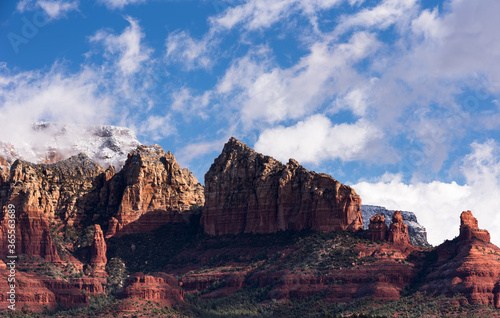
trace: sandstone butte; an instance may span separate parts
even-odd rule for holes
[[[354,190],[326,174],[310,172],[291,158],[286,166],[274,159],[256,152],[246,145],[232,137],[225,145],[221,154],[214,162],[205,176],[205,204],[201,220],[205,233],[212,235],[220,235],[246,233],[272,233],[280,231],[293,230],[299,231],[306,228],[325,232],[337,230],[348,230],[353,231],[362,229],[361,200]]]
[[[451,241],[446,241],[435,249],[432,253],[431,264],[425,271],[424,283],[420,290],[440,295],[450,296],[456,294],[466,295],[471,304],[488,304],[500,309],[500,248],[490,243],[490,237],[488,231],[479,229],[477,220],[470,211],[465,211],[460,216],[461,220],[460,233],[458,237]]]
[[[19,306],[29,306],[29,310],[37,312],[56,309],[60,305],[71,307],[88,305],[91,296],[105,293],[108,238],[119,241],[123,235],[148,232],[166,224],[183,225],[192,210],[204,206],[200,223],[207,235],[199,236],[200,243],[175,255],[157,274],[132,273],[116,296],[123,299],[121,311],[131,312],[151,301],[167,307],[184,303],[185,292],[203,291],[224,279],[224,286],[204,294],[202,298],[216,298],[231,294],[246,286],[272,287],[265,300],[301,298],[322,294],[331,302],[348,301],[366,296],[385,301],[399,299],[404,288],[410,285],[431,294],[451,296],[457,293],[464,295],[471,304],[489,304],[500,308],[500,249],[489,242],[489,232],[478,228],[478,223],[470,211],[462,212],[459,236],[431,250],[422,249],[409,244],[408,231],[399,213],[394,213],[391,225],[388,229],[383,216],[373,216],[366,236],[377,243],[355,238],[347,248],[338,243],[320,250],[322,254],[339,247],[341,252],[352,251],[357,256],[346,264],[327,266],[320,274],[310,269],[298,270],[284,266],[303,252],[300,245],[283,245],[269,246],[269,239],[276,239],[279,231],[310,229],[321,232],[334,231],[354,231],[362,229],[360,209],[361,199],[353,190],[327,175],[308,171],[292,159],[284,165],[270,157],[259,154],[232,137],[205,176],[206,191],[187,169],[181,169],[170,152],[165,153],[159,146],[141,146],[131,153],[123,169],[117,174],[112,167],[106,170],[82,154],[53,164],[33,164],[20,160],[12,164],[7,174],[4,168],[0,186],[0,203],[3,207],[0,224],[0,253],[3,258],[7,253],[6,226],[7,204],[15,204],[17,219],[17,253],[64,269],[71,265],[81,271],[87,264],[93,269],[80,278],[51,278],[27,269],[17,272]],[[90,227],[94,232],[87,248],[61,243],[64,228],[75,227],[80,232]],[[223,272],[217,267],[191,273],[211,259],[221,256],[238,259],[241,268]],[[6,307],[8,267],[0,261],[0,311]],[[266,259],[273,257],[275,261],[266,267],[256,269],[254,259],[260,259],[264,247]],[[260,233],[262,242],[260,246],[254,246],[258,236],[234,238],[223,234]],[[182,276],[181,282],[169,274]]]
[[[117,206],[117,211],[110,222],[106,237],[117,236],[133,233],[139,233],[155,229],[164,224],[184,221],[182,212],[194,207],[203,206],[204,200],[203,187],[188,169],[181,169],[174,157],[170,152],[165,153],[160,146],[140,146],[130,154],[122,170],[118,173],[117,178],[112,179],[107,190],[112,205]],[[124,187],[124,191],[119,191],[119,196],[115,194],[117,190]]]

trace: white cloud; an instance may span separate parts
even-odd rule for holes
[[[41,9],[46,13],[51,20],[57,19],[65,16],[69,12],[78,10],[79,5],[79,1],[75,0],[71,1],[63,0],[21,0],[17,5],[17,10],[20,12],[31,11]]]
[[[210,34],[205,35],[200,41],[193,39],[186,31],[180,31],[169,34],[166,42],[166,53],[165,57],[168,63],[178,62],[181,63],[189,70],[200,68],[209,68],[213,63],[212,57],[213,55],[213,51],[218,42],[219,41]]]
[[[363,88],[355,88],[350,91],[344,96],[337,98],[332,108],[332,112],[336,112],[340,110],[351,110],[353,114],[361,117],[365,115],[368,107],[368,95]]]
[[[344,0],[253,0],[249,0],[237,6],[230,7],[220,15],[210,20],[217,29],[231,29],[236,26],[242,24],[245,29],[250,30],[256,30],[266,28],[281,20],[285,20],[293,14],[298,12],[313,17],[318,11],[331,8]],[[315,19],[310,20],[315,22]]]
[[[27,144],[35,145],[40,144],[46,144],[36,139],[44,136],[33,134],[32,123],[40,121],[47,121],[90,125],[103,124],[112,116],[112,97],[101,92],[99,82],[99,75],[90,69],[85,69],[75,74],[65,74],[64,70],[55,66],[50,72],[44,74],[40,72],[26,72],[10,75],[5,69],[0,74],[0,122],[0,134],[2,141],[13,145],[18,149],[29,148]]]
[[[237,95],[232,97],[237,107],[241,107],[241,116],[244,123],[247,127],[252,127],[256,123],[263,121],[269,123],[274,123],[289,119],[298,119],[315,111],[326,101],[332,98],[337,94],[344,93],[349,86],[362,81],[352,66],[372,53],[378,48],[379,43],[372,34],[360,32],[353,34],[348,43],[333,44],[322,42],[316,42],[311,46],[309,54],[304,57],[295,65],[287,69],[277,68],[271,68],[272,63],[267,60],[266,50],[262,49],[251,53],[235,62],[228,70],[218,85],[218,91],[227,95],[233,91]]]
[[[167,114],[166,116],[151,115],[144,121],[141,124],[138,130],[139,133],[147,136],[154,141],[160,140],[175,133],[176,131],[175,127],[172,126],[172,121],[171,116]]]
[[[186,166],[194,160],[202,157],[207,154],[212,153],[216,153],[220,152],[224,145],[230,137],[230,135],[224,135],[224,137],[211,141],[202,141],[190,143],[186,145],[175,154],[177,159],[179,163],[183,163],[184,166]],[[204,180],[200,180],[201,183]]]
[[[392,181],[383,180],[376,182],[360,182],[352,186],[362,198],[364,204],[380,205],[392,209],[406,210],[415,212],[420,223],[427,228],[429,243],[436,245],[447,239],[452,239],[458,235],[460,213],[465,210],[471,210],[479,222],[479,227],[490,231],[493,244],[500,245],[500,216],[497,212],[500,193],[500,148],[496,142],[490,140],[484,143],[476,143],[471,144],[472,152],[465,157],[461,164],[461,170],[466,179],[466,185],[460,185],[454,182],[448,183],[437,181],[426,183],[404,184],[401,180],[401,176],[395,176]]]
[[[118,59],[116,63],[121,71],[125,75],[131,75],[138,72],[140,69],[142,64],[149,59],[152,52],[152,50],[143,44],[142,41],[145,36],[136,20],[130,17],[125,17],[130,24],[120,35],[111,34],[104,30],[99,31],[89,39],[92,42],[102,43],[110,60],[116,58]]]
[[[324,160],[333,159],[340,159],[344,161],[365,159],[373,155],[373,149],[370,149],[370,143],[377,139],[382,137],[381,132],[375,127],[364,120],[360,120],[353,124],[346,124],[332,125],[331,121],[326,117],[322,115],[314,115],[290,127],[280,127],[264,130],[260,135],[258,140],[255,145],[256,151],[272,156],[281,161],[286,162],[289,158],[293,158],[302,163],[317,163]]]
[[[188,88],[183,88],[173,93],[172,98],[173,98],[173,102],[171,106],[171,109],[184,115],[187,121],[194,116],[198,116],[204,119],[208,119],[208,116],[205,112],[205,110],[209,104],[211,99],[211,91],[206,91],[203,95],[194,96]]]
[[[359,12],[352,15],[347,15],[342,18],[335,31],[336,34],[342,34],[348,30],[356,27],[369,28],[376,28],[385,29],[394,24],[403,22],[409,19],[417,8],[417,0],[385,0],[373,8],[368,8],[364,9]]]
[[[122,9],[126,6],[130,4],[135,4],[144,3],[147,1],[145,0],[99,0],[99,2],[107,6],[108,8],[113,9]]]

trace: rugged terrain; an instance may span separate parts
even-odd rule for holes
[[[381,208],[366,221],[362,212],[361,199],[354,190],[327,175],[308,171],[292,159],[285,165],[252,149],[232,137],[206,174],[204,188],[187,169],[180,168],[173,155],[157,146],[140,146],[130,152],[121,170],[117,172],[112,165],[106,169],[83,154],[51,164],[35,164],[20,160],[4,165],[5,171],[0,182],[0,201],[3,209],[0,227],[2,238],[0,249],[4,262],[0,262],[0,309],[6,310],[9,272],[8,256],[9,205],[15,206],[17,271],[16,307],[24,318],[35,312],[47,317],[131,317],[135,316],[188,317],[332,317],[356,314],[384,317],[405,314],[415,317],[466,316],[500,316],[500,249],[489,242],[489,232],[481,229],[470,211],[462,212],[458,237],[433,248],[415,241],[405,212],[388,213]]]

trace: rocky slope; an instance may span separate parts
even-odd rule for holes
[[[404,224],[408,225],[408,230],[410,237],[410,243],[417,246],[426,247],[432,246],[427,242],[427,233],[425,227],[418,223],[416,215],[412,212],[404,211],[400,211],[403,219]],[[367,230],[370,223],[371,217],[377,214],[383,215],[385,220],[386,225],[389,227],[395,210],[389,210],[383,207],[370,205],[361,205],[361,211],[363,218],[363,228]]]
[[[203,211],[202,222],[205,233],[213,235],[248,233],[270,233],[288,230],[301,230],[307,228],[320,231],[345,230],[357,230],[362,228],[362,218],[360,210],[361,200],[352,188],[342,184],[328,175],[308,171],[292,159],[285,165],[270,157],[258,153],[232,137],[225,145],[221,154],[214,162],[205,176],[205,206]]]

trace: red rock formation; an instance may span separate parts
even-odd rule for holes
[[[44,282],[38,277],[18,271],[15,276],[16,284],[15,294],[16,298],[15,306],[17,311],[20,311],[25,308],[32,312],[42,312],[46,309],[51,310],[55,310],[58,306],[55,293],[46,287]],[[6,310],[8,305],[11,305],[8,301],[10,295],[6,293],[10,292],[10,285],[8,282],[8,278],[9,272],[4,269],[0,269],[0,310]]]
[[[178,286],[178,282],[176,278],[170,275],[163,273],[154,273],[150,275],[145,275],[142,273],[134,273],[126,280],[124,289],[119,293],[119,297],[123,299],[150,301],[157,303],[163,306],[172,307],[172,305],[184,303],[185,292]]]
[[[205,232],[210,235],[219,235],[245,233],[271,233],[284,230],[300,230],[306,228],[322,231],[362,229],[362,218],[360,210],[361,200],[352,188],[342,184],[328,175],[308,171],[292,159],[286,166],[272,158],[258,153],[232,137],[205,176],[205,205],[201,221]]]
[[[30,211],[15,210],[19,215],[16,220],[15,229],[15,235],[16,239],[15,244],[15,254],[26,254],[40,256],[51,262],[56,263],[60,261],[56,246],[54,244],[50,233],[48,221],[41,215],[36,212]],[[0,255],[11,255],[11,251],[8,247],[9,244],[7,238],[10,230],[12,230],[9,225],[7,214],[6,212],[4,217],[4,218],[0,223],[0,236],[3,238],[0,241]],[[5,212],[7,211],[7,207],[5,207]]]
[[[79,307],[89,305],[90,295],[96,295],[104,293],[103,285],[106,281],[101,279],[93,278],[87,278],[71,279],[67,281],[59,279],[51,279],[37,276],[33,274],[17,271],[15,276],[16,282],[16,308],[18,311],[25,310],[29,312],[43,312],[46,310],[54,310],[58,308],[59,304],[68,307]],[[0,269],[0,310],[6,309],[9,303],[7,302],[8,292],[10,288],[7,281],[9,272],[5,269]]]
[[[479,239],[488,243],[490,242],[490,235],[487,230],[483,230],[478,228],[478,222],[476,218],[472,215],[471,211],[464,211],[461,215],[461,222],[459,240],[469,240],[474,238]]]
[[[42,279],[46,287],[53,292],[58,303],[66,307],[80,307],[89,305],[90,300],[90,296],[100,295],[104,293],[104,286],[106,279],[86,277],[88,278],[69,279],[71,280],[66,281],[58,279]]]
[[[408,231],[408,226],[403,223],[403,219],[400,211],[396,211],[392,218],[392,223],[390,226],[388,233],[388,241],[397,244],[405,245],[409,245],[410,241]]]
[[[53,242],[49,228],[49,223],[72,225],[79,222],[86,216],[86,212],[96,204],[95,198],[88,195],[94,188],[100,185],[100,176],[104,171],[100,166],[89,159],[84,155],[79,155],[55,164],[32,164],[24,161],[18,160],[11,166],[9,182],[4,184],[0,193],[0,203],[4,208],[0,225],[0,231],[4,239],[0,245],[0,254],[7,254],[6,236],[8,229],[7,207],[11,204],[15,206],[16,222],[16,249],[17,253],[41,256],[52,262],[60,261],[56,248]]]
[[[107,249],[106,244],[103,233],[99,225],[95,225],[95,232],[93,242],[91,246],[91,255],[90,264],[93,268],[95,272],[102,274],[106,273],[105,272],[105,267],[107,262],[106,253]]]
[[[368,231],[367,236],[370,240],[375,241],[382,241],[386,240],[388,232],[388,228],[385,222],[385,218],[384,216],[379,214],[376,214],[370,218],[370,222]]]
[[[189,170],[180,168],[171,152],[165,153],[158,145],[154,146],[139,146],[136,151],[130,154],[121,172],[126,187],[121,198],[121,202],[114,218],[117,220],[112,223],[105,237],[150,231],[168,223],[183,222],[182,212],[188,210],[194,206],[200,206],[204,204],[203,187]],[[154,213],[154,218],[147,215]]]
[[[447,241],[436,248],[434,252],[436,254],[435,261],[430,267],[421,290],[440,295],[451,296],[457,294],[465,295],[472,304],[492,305],[500,309],[500,248],[490,243],[487,231],[477,229],[477,221],[469,210],[461,214],[460,237],[452,241]],[[478,240],[471,238],[480,238]]]

